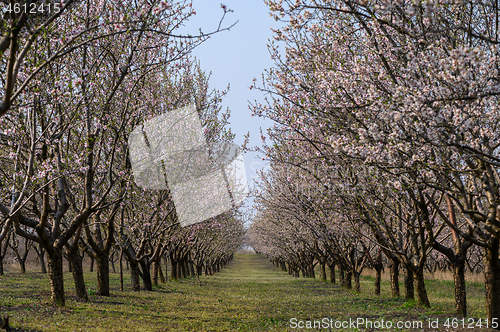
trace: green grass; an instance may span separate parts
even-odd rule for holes
[[[373,296],[373,278],[363,276],[360,294],[345,290],[336,285],[309,278],[294,278],[274,267],[260,255],[240,254],[219,273],[213,276],[200,278],[202,285],[194,278],[168,283],[155,288],[152,292],[119,291],[119,274],[111,274],[112,293],[110,297],[90,296],[90,303],[78,302],[74,295],[71,274],[65,274],[67,305],[62,309],[49,305],[49,287],[47,275],[31,272],[24,275],[17,273],[8,273],[0,278],[0,314],[9,314],[12,327],[35,331],[237,331],[277,331],[290,330],[290,319],[294,317],[299,320],[344,319],[363,317],[388,320],[423,320],[438,317],[442,320],[454,316],[453,284],[447,281],[431,280],[426,281],[432,309],[419,308],[416,303],[390,298],[390,286],[387,281],[382,281],[382,296]],[[468,287],[469,312],[472,317],[484,318],[484,286],[472,282]],[[89,293],[94,294],[96,287],[95,273],[86,273],[85,277]],[[126,274],[125,288],[130,290],[130,279]]]

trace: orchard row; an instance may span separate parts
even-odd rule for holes
[[[390,268],[393,296],[399,296],[399,269],[405,269],[405,298],[416,298],[421,305],[430,306],[425,286],[424,272],[448,268],[454,272],[456,312],[464,317],[467,313],[464,271],[484,272],[487,318],[500,319],[500,153],[500,87],[499,10],[497,1],[457,1],[269,0],[274,19],[284,21],[284,28],[275,30],[275,38],[270,47],[275,64],[255,87],[270,94],[266,104],[253,104],[254,114],[274,120],[274,126],[261,136],[265,145],[262,151],[270,162],[269,171],[262,174],[256,200],[257,217],[249,233],[250,242],[256,249],[293,274],[314,275],[314,265],[319,264],[324,277],[326,264],[332,272],[338,266],[341,281],[350,287],[352,278],[359,291],[359,277],[364,267],[371,266],[379,274],[385,264]]]
[[[157,267],[161,258],[168,255],[174,271],[182,271],[191,266],[199,274],[202,270],[213,271],[229,260],[240,245],[243,234],[243,223],[234,210],[192,226],[180,227],[170,190],[143,190],[134,183],[128,147],[128,134],[151,117],[189,105],[194,105],[204,128],[204,136],[208,144],[231,144],[235,135],[227,128],[229,113],[221,110],[220,102],[226,91],[208,91],[208,77],[190,57],[191,50],[209,39],[210,35],[227,29],[222,21],[228,10],[223,8],[218,30],[197,36],[183,35],[176,32],[195,13],[189,1],[159,1],[153,0],[127,1],[69,0],[61,3],[55,12],[6,11],[5,6],[0,8],[0,201],[0,258],[4,256],[8,244],[35,242],[46,252],[52,301],[64,306],[63,255],[70,261],[77,294],[82,299],[88,298],[82,271],[83,252],[95,259],[98,279],[97,295],[109,296],[109,253],[118,250],[129,262],[134,290],[139,290],[142,277],[145,289],[151,289],[151,265]],[[190,202],[201,209],[212,202],[206,201]],[[21,5],[33,2],[14,1]]]

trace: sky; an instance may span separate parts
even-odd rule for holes
[[[261,144],[259,128],[265,129],[272,126],[272,121],[257,117],[252,117],[249,107],[249,101],[264,101],[264,94],[257,90],[248,89],[255,77],[259,81],[266,68],[271,68],[273,64],[267,46],[268,42],[273,36],[271,29],[279,26],[277,22],[269,16],[269,11],[263,0],[222,0],[223,4],[233,11],[226,14],[222,27],[227,27],[238,21],[236,25],[228,31],[224,31],[214,35],[207,41],[193,51],[193,55],[200,61],[201,68],[207,72],[211,72],[210,84],[211,88],[224,89],[230,84],[229,94],[223,99],[222,105],[223,109],[229,108],[231,112],[230,125],[232,132],[236,134],[235,144],[242,145],[246,132],[250,132],[250,142],[248,146],[252,147]],[[221,0],[193,0],[193,7],[197,14],[193,16],[181,31],[194,35],[198,34],[199,28],[205,33],[216,30],[223,13],[221,6]],[[248,181],[250,188],[256,176],[256,170],[264,169],[268,164],[254,153],[247,153],[243,155]]]

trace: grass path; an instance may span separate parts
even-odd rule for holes
[[[431,309],[416,308],[415,303],[389,298],[389,284],[382,282],[382,296],[373,295],[373,280],[367,277],[362,279],[362,294],[356,294],[318,279],[294,278],[276,268],[260,255],[240,254],[225,268],[214,276],[200,278],[201,287],[195,278],[172,282],[158,287],[152,292],[119,291],[118,274],[111,274],[112,295],[108,298],[92,295],[89,303],[76,302],[70,274],[66,274],[68,302],[64,309],[55,308],[49,305],[48,281],[46,275],[33,272],[24,275],[13,273],[0,277],[0,313],[11,315],[11,323],[13,327],[34,331],[236,331],[280,331],[293,330],[289,320],[295,318],[303,321],[327,318],[336,320],[355,319],[359,317],[367,317],[372,320],[383,320],[425,321],[429,318],[440,317],[442,326],[446,317],[453,317],[453,286],[451,282],[429,281],[427,285],[432,305]],[[470,311],[473,317],[484,317],[482,297],[484,293],[480,284],[468,284]],[[95,273],[86,273],[86,282],[92,294],[96,287]],[[130,289],[130,279],[125,279],[125,287]]]

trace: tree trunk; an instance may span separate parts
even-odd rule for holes
[[[430,307],[430,303],[427,294],[425,286],[424,276],[423,269],[419,269],[415,275],[415,283],[417,294],[417,299],[419,304],[426,307]]]
[[[4,266],[3,262],[6,255],[6,253],[8,245],[8,238],[4,238],[5,242],[4,247],[3,249],[1,245],[2,244],[0,241],[0,276],[3,276],[4,274]]]
[[[115,252],[113,251],[111,255],[110,260],[112,268],[113,273],[116,273],[115,264],[114,256]]]
[[[142,261],[139,263],[142,269],[142,275],[143,283],[145,290],[150,291],[152,291],[152,285],[150,269],[149,265],[143,261]]]
[[[186,278],[186,272],[185,265],[183,260],[182,260],[177,263],[178,268],[178,276],[181,278]]]
[[[490,322],[494,319],[498,322],[500,319],[500,271],[499,248],[499,239],[494,238],[490,241],[491,247],[485,249],[484,268],[486,296],[486,313],[487,317]],[[500,326],[495,329],[500,330]]]
[[[165,282],[168,282],[168,256],[164,256],[163,261],[164,259],[165,269]]]
[[[344,287],[345,285],[345,270],[344,270],[342,265],[339,265],[339,278],[340,286]]]
[[[68,263],[68,272],[72,273],[72,266],[70,262],[68,257],[65,257],[68,259],[66,259]]]
[[[335,269],[335,265],[334,263],[329,265],[330,275],[330,282],[334,284],[336,283]]]
[[[197,276],[201,276],[203,270],[203,266],[202,265],[198,265],[197,267],[196,265]]]
[[[88,294],[87,292],[83,274],[83,263],[82,265],[83,255],[79,254],[78,246],[75,248],[70,248],[67,253],[68,261],[71,267],[73,279],[75,286],[76,296],[85,301],[88,301]]]
[[[349,270],[346,271],[345,282],[345,287],[348,289],[352,289],[352,272]]]
[[[110,296],[109,273],[109,253],[105,251],[103,255],[97,255],[96,259],[97,265],[97,290],[96,294],[103,296]]]
[[[40,244],[40,250],[39,259],[41,267],[41,273],[47,273],[46,263],[45,262],[45,250]]]
[[[375,295],[380,295],[381,289],[381,276],[383,268],[382,255],[382,249],[379,247],[376,261],[374,263],[374,268],[376,272],[375,287]]]
[[[161,261],[160,259],[158,263],[158,267],[160,282],[163,284],[167,283],[166,282],[165,276],[162,271],[161,262]]]
[[[47,267],[45,263],[45,248],[44,250],[42,246],[40,246],[40,267],[42,271],[42,273],[47,273]]]
[[[152,280],[154,285],[157,286],[158,284],[158,279],[159,271],[160,261],[158,257],[153,263],[153,271]]]
[[[326,281],[326,272],[325,263],[323,262],[321,263],[320,264],[320,279],[324,281]]]
[[[467,313],[466,297],[465,274],[465,261],[457,262],[453,265],[453,271],[455,294],[455,305],[456,313],[462,317],[466,317]]]
[[[382,270],[381,268],[377,268],[376,271],[375,288],[375,295],[380,295],[381,289],[381,276]]]
[[[390,272],[391,288],[391,292],[393,297],[399,297],[400,295],[399,280],[399,270],[400,262],[397,260],[392,260],[391,258],[390,268],[389,266]]]
[[[452,270],[454,279],[455,299],[455,305],[456,313],[462,317],[466,317],[467,313],[466,298],[465,273],[465,264],[467,251],[471,244],[465,243],[465,245],[461,243],[459,235],[456,231],[452,229],[452,237],[455,251],[454,254],[443,252],[448,258],[452,266]],[[450,197],[446,194],[446,198],[448,209],[448,213],[450,218],[450,222],[455,226],[457,226],[455,211],[453,203]]]
[[[140,291],[140,279],[138,263],[136,261],[132,260],[129,263],[129,265],[131,276],[132,287],[133,291]]]
[[[187,277],[187,273],[186,262],[187,261],[183,260],[179,263],[179,265],[181,269],[181,273],[180,273],[182,277],[182,278],[186,278]]]
[[[19,266],[20,264],[21,273],[24,274],[26,273],[26,269],[25,260],[21,259],[23,258],[18,258]]]
[[[178,273],[177,275],[178,270],[177,265],[178,265],[176,260],[171,259],[171,280],[177,280],[178,278]],[[207,275],[207,270],[205,270],[206,272]]]
[[[91,257],[90,270],[88,271],[93,272],[94,268],[94,258]]]
[[[120,289],[123,293],[124,289],[123,271],[123,249],[121,249],[120,253],[119,264],[120,282]]]
[[[308,269],[308,275],[309,273],[308,277],[315,278],[314,264],[310,263],[312,264],[309,264]]]
[[[355,287],[355,291],[358,293],[360,293],[360,272],[359,274],[356,270],[353,274],[354,278]]]
[[[414,300],[415,296],[414,295],[414,276],[412,268],[406,267],[406,272],[404,281],[405,289],[405,299],[410,300]]]
[[[59,306],[64,306],[65,304],[64,287],[63,266],[62,253],[54,249],[53,248],[51,252],[48,256],[48,263],[49,277],[51,296],[52,303]]]

